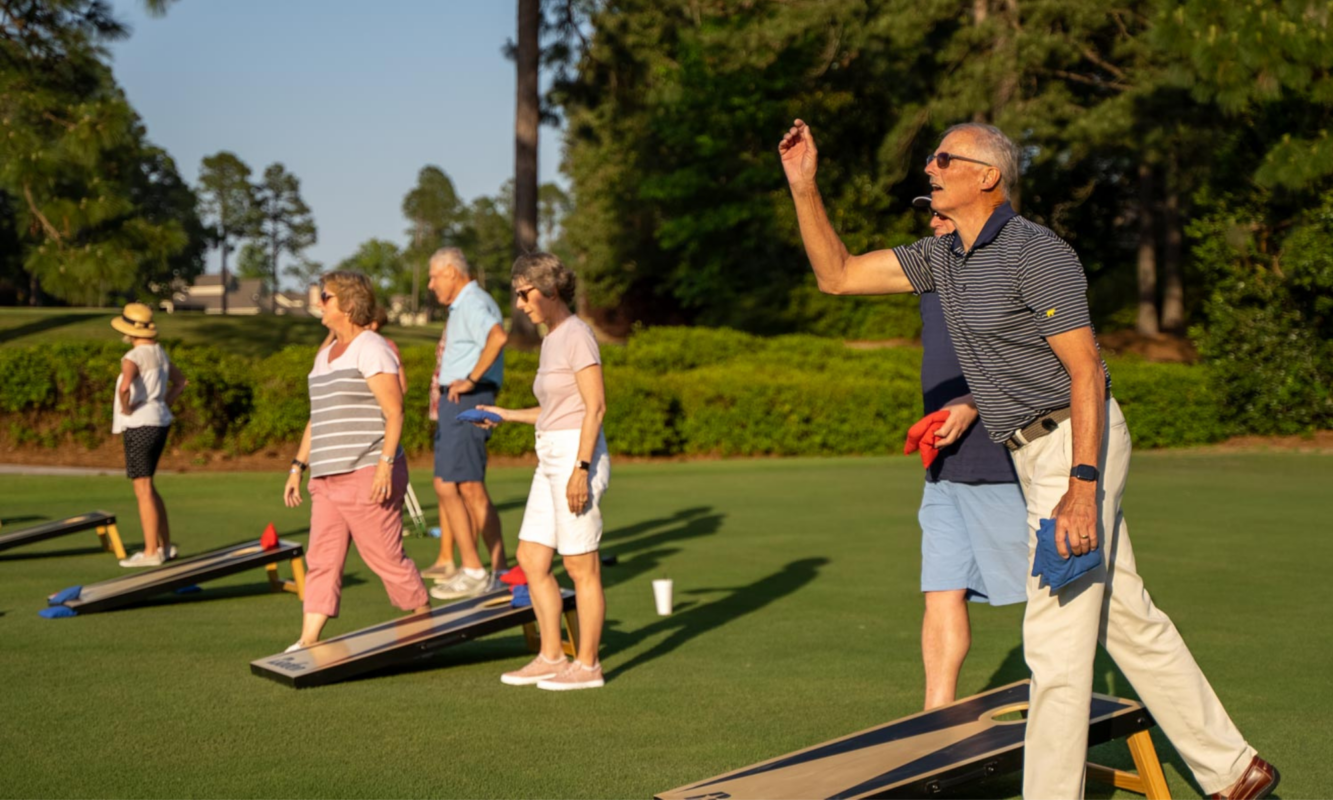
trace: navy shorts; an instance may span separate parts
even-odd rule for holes
[[[446,387],[442,387],[435,440],[434,476],[444,481],[455,483],[484,481],[487,462],[487,442],[492,433],[471,423],[459,422],[455,417],[463,411],[474,408],[479,405],[494,405],[496,397],[495,389],[480,389],[460,396],[458,404],[449,401]]]

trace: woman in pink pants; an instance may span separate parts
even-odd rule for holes
[[[302,634],[288,652],[316,643],[326,622],[339,612],[342,573],[350,542],[354,540],[361,556],[382,581],[393,605],[408,612],[429,611],[429,597],[419,573],[402,549],[402,506],[409,476],[400,443],[403,419],[403,401],[397,356],[383,338],[369,328],[374,318],[375,300],[370,281],[360,273],[338,270],[321,278],[322,323],[334,334],[334,343],[320,350],[308,379],[312,413],[284,489],[284,501],[289,508],[301,505],[300,480],[306,468],[310,469],[311,518]]]

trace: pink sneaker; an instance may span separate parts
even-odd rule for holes
[[[568,663],[563,657],[554,661],[548,661],[540,654],[521,669],[502,674],[501,679],[503,684],[518,686],[531,685],[556,676],[565,669]]]
[[[605,686],[600,662],[590,667],[584,665],[576,659],[567,665],[558,675],[538,682],[537,687],[544,690],[561,691],[594,688]]]

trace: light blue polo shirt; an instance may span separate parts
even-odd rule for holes
[[[459,293],[451,305],[446,328],[446,347],[441,357],[439,379],[441,387],[447,387],[452,381],[468,378],[476,365],[491,329],[504,320],[496,301],[474,281],[469,282]],[[503,349],[490,368],[484,373],[482,382],[490,382],[498,386],[502,384],[504,355]]]

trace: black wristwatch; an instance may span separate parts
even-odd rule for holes
[[[579,461],[577,464],[578,469],[580,469],[586,472],[590,472],[592,466],[591,462],[585,461]]]
[[[1095,483],[1099,478],[1099,472],[1097,468],[1093,466],[1085,464],[1074,465],[1069,475],[1073,478],[1082,481]]]

